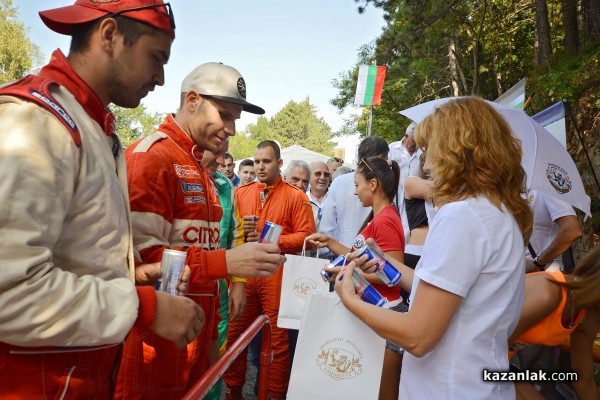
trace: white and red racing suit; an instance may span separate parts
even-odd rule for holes
[[[112,393],[114,369],[118,365],[121,343],[134,324],[142,329],[149,329],[156,314],[156,295],[152,287],[136,288],[133,281],[134,267],[123,149],[114,135],[114,118],[91,88],[79,77],[63,54],[57,49],[49,63],[38,73],[0,88],[0,274],[0,398],[78,398],[83,399],[108,398]]]

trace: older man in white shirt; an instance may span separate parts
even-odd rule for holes
[[[310,178],[309,187],[306,193],[312,206],[316,229],[318,230],[322,216],[322,207],[325,201],[328,191],[331,178],[331,174],[326,163],[322,161],[315,161],[310,164]]]

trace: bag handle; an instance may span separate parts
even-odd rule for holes
[[[301,257],[305,257],[306,248],[307,238],[308,238],[307,236],[304,240],[301,255]],[[316,257],[318,258],[319,253],[319,249],[317,246],[317,250]]]

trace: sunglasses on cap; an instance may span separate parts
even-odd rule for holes
[[[175,24],[174,15],[171,6],[169,2],[163,3],[137,7],[120,10],[108,15],[108,17],[114,17],[120,15],[124,13],[138,11],[160,7],[165,7],[170,24],[171,28],[174,29],[176,28]],[[115,0],[107,0],[103,1],[101,0],[97,0],[93,2],[100,3],[110,3]]]
[[[344,160],[340,158],[336,157],[333,157],[329,159],[328,160],[326,163],[338,162],[343,164],[344,162]]]

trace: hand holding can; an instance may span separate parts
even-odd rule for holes
[[[385,284],[390,287],[395,286],[400,280],[401,274],[390,262],[386,260],[383,254],[379,252],[376,248],[366,243],[365,238],[361,235],[356,237],[353,247],[356,249],[357,258],[366,254],[369,260],[373,260],[376,262],[377,266],[374,272],[382,281]]]
[[[330,281],[334,276],[334,271],[338,271],[338,268],[345,266],[346,257],[343,255],[339,255],[339,256],[332,261],[332,262],[327,265],[320,271],[321,277],[325,282]]]
[[[169,249],[165,249],[162,256],[161,265],[162,277],[157,286],[157,290],[168,293],[172,295],[178,295],[178,289],[182,275],[185,269],[185,265],[187,256],[187,252]]]

